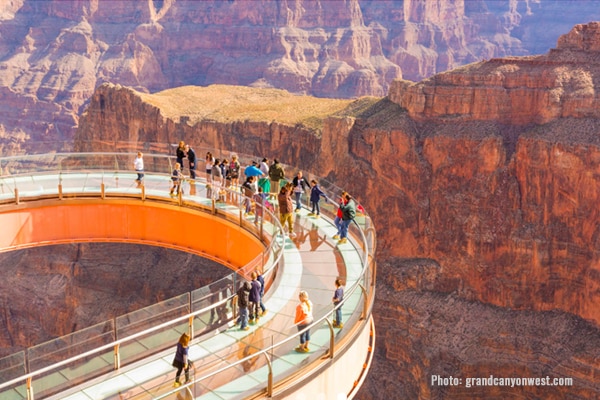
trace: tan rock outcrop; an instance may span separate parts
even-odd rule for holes
[[[416,83],[400,80],[393,83],[388,96],[391,100],[407,110],[411,118],[419,120],[442,120],[448,123],[473,120],[494,121],[512,125],[544,124],[558,118],[573,117],[600,117],[600,98],[597,89],[600,78],[600,51],[597,44],[600,33],[600,23],[594,22],[586,25],[578,25],[568,34],[559,39],[557,48],[552,50],[548,55],[531,57],[494,59],[465,66]]]

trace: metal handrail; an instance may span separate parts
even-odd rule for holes
[[[0,389],[21,381],[26,378],[29,383],[32,377],[38,374],[51,371],[51,370],[112,347],[118,347],[121,343],[131,340],[173,324],[193,317],[225,303],[231,300],[233,295],[216,304],[164,323],[160,325],[132,335],[101,347],[37,371],[33,372],[11,381],[0,385]],[[225,367],[212,372],[201,378],[204,379],[208,378],[260,355],[264,354],[267,359],[269,359],[268,355],[273,349],[291,341],[298,337],[303,331],[291,335],[281,341]],[[369,303],[372,303],[372,296],[369,296],[374,286],[374,271],[367,287],[360,285],[359,280],[351,287],[347,291],[345,298],[337,307],[341,307],[359,287],[363,293],[364,301],[363,310],[361,317],[363,319],[368,316]],[[369,244],[362,228],[357,225],[361,240],[363,244],[362,261],[363,266],[361,276],[369,275],[371,263],[369,259]],[[90,155],[97,156],[102,155],[129,156],[125,153],[57,153],[53,156],[63,156],[67,157],[75,155]],[[333,329],[328,318],[328,313],[312,323],[307,329],[325,321],[330,325],[330,329]],[[15,161],[25,156],[0,157],[0,168],[5,161]],[[170,160],[174,157],[163,155],[155,155],[156,157],[163,158],[171,165]],[[272,376],[268,384],[267,392],[272,394],[273,388]],[[116,170],[112,172],[117,175],[121,170],[118,169],[118,163],[115,157],[115,164]],[[333,343],[331,343],[330,356],[333,357],[334,353]],[[283,253],[279,253],[274,264],[278,263]],[[230,191],[237,196],[244,197],[241,193]],[[70,173],[61,168],[62,175]],[[271,214],[281,229],[278,219]],[[90,170],[88,171],[96,174],[99,170]],[[84,171],[78,170],[73,173],[80,173]],[[131,169],[126,169],[127,172],[132,173]],[[180,196],[178,204],[182,204]],[[0,171],[0,181],[3,178]],[[16,178],[19,174],[10,176]],[[329,187],[335,187],[333,184]],[[270,243],[269,248],[273,245]],[[201,171],[198,175],[202,175]]]

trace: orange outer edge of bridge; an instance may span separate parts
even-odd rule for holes
[[[126,242],[139,243],[170,248],[214,259],[231,269],[236,270],[246,265],[264,250],[264,245],[254,236],[236,224],[203,211],[175,205],[153,202],[142,202],[134,200],[78,199],[76,200],[44,200],[0,209],[0,251],[8,251],[28,247],[78,242]]]

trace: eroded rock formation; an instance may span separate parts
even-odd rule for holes
[[[478,63],[415,84],[397,83],[388,98],[358,100],[322,118],[313,126],[267,118],[232,120],[201,117],[205,110],[202,101],[177,113],[169,98],[208,91],[213,99],[221,88],[182,88],[170,94],[145,95],[123,87],[104,85],[96,91],[81,124],[77,140],[83,151],[91,139],[174,143],[182,139],[199,147],[226,148],[243,153],[279,157],[282,161],[316,172],[354,193],[374,217],[378,232],[381,286],[375,312],[380,339],[375,373],[362,391],[364,398],[381,398],[392,391],[408,398],[509,396],[518,393],[525,397],[560,398],[566,394],[591,399],[598,393],[600,318],[600,213],[596,210],[600,199],[600,125],[596,116],[597,46],[600,23],[576,27],[559,41],[559,46],[544,57],[514,58]],[[507,389],[433,388],[429,382],[431,374],[475,375],[482,372],[493,374],[549,375],[575,378],[573,388],[523,387],[514,392]],[[261,101],[275,114],[284,112],[279,95],[264,93]],[[306,98],[296,111],[301,115],[309,106],[318,111],[317,99]],[[249,96],[233,87],[222,89],[226,95]],[[512,89],[528,95],[526,103],[511,94]],[[584,87],[573,83],[579,75],[584,77]],[[398,375],[389,374],[389,369],[398,369]],[[218,106],[211,115],[220,115]]]
[[[417,81],[436,73],[479,60],[510,55],[539,54],[552,46],[558,36],[575,24],[600,18],[600,9],[591,1],[573,0],[568,2],[519,0],[511,1],[481,0],[458,1],[440,0],[370,1],[358,0],[340,1],[290,0],[258,2],[253,0],[211,0],[111,1],[15,0],[0,2],[0,153],[8,154],[67,149],[77,127],[79,116],[96,87],[105,82],[118,83],[145,92],[154,92],[184,85],[226,84],[281,88],[293,92],[333,98],[386,95],[394,79],[401,78]]]
[[[228,268],[207,259],[177,251],[134,244],[112,243],[78,243],[71,245],[48,246],[1,253],[0,260],[3,277],[0,283],[0,358],[59,337],[87,328],[207,285],[231,273]]]

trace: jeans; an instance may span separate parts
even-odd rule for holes
[[[334,220],[334,225],[336,226],[337,230],[337,234],[340,235],[341,233],[341,223],[342,219],[340,217],[336,216]]]
[[[319,201],[315,201],[317,202],[311,202],[312,206],[312,211],[311,211],[313,214],[320,215],[320,208]]]
[[[237,322],[240,323],[240,328],[242,329],[248,326],[248,308],[246,307],[240,307],[239,310],[239,314]]]
[[[296,203],[296,209],[299,210],[301,209],[301,202],[302,192],[294,192]]]
[[[335,310],[335,315],[334,322],[339,325],[341,323],[342,317],[342,312],[341,307],[340,307]]]
[[[310,341],[310,332],[311,331],[307,330],[305,332],[300,335],[300,343],[303,344]],[[309,325],[298,325],[298,331],[300,331],[306,328]]]
[[[348,233],[348,229],[350,224],[352,221],[353,220],[342,220],[340,226],[340,238],[346,238]]]

